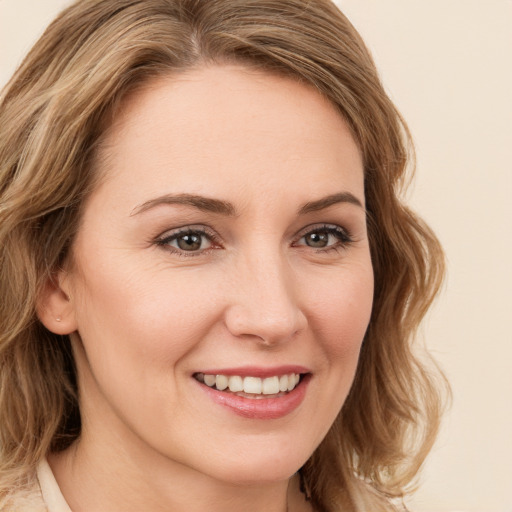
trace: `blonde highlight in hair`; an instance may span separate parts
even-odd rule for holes
[[[437,434],[442,408],[443,376],[432,366],[419,361],[412,348],[416,330],[441,285],[444,269],[442,250],[429,227],[403,205],[399,197],[406,180],[412,149],[408,129],[383,89],[372,60],[359,35],[340,11],[327,0],[81,0],[64,11],[47,29],[4,90],[0,105],[0,370],[0,500],[31,477],[38,462],[49,452],[65,449],[81,434],[75,366],[67,338],[48,332],[36,318],[37,300],[43,287],[66,260],[79,224],[82,205],[98,179],[98,153],[102,138],[127,94],[160,76],[177,74],[193,67],[231,62],[282,74],[314,87],[334,104],[349,125],[363,154],[368,225],[375,280],[374,310],[363,345],[354,385],[339,415],[324,441],[301,470],[303,482],[317,511],[395,510],[390,500],[402,497],[415,477]]]

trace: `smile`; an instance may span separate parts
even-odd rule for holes
[[[226,375],[220,374],[215,375],[211,374],[197,373],[193,375],[195,379],[211,388],[221,391],[230,392],[242,397],[255,399],[277,397],[283,396],[289,392],[293,391],[300,381],[302,375],[298,373],[290,373],[282,375],[271,376],[264,378],[253,376]]]

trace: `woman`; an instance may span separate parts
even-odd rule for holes
[[[4,91],[0,112],[1,365],[0,488],[3,510],[114,510],[381,511],[396,510],[435,439],[441,408],[436,378],[411,352],[412,336],[439,287],[443,271],[441,248],[428,227],[402,204],[397,195],[404,181],[410,143],[406,127],[381,86],[367,49],[347,19],[329,1],[279,0],[81,0],[62,13],[39,40]]]

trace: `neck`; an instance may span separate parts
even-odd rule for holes
[[[50,464],[64,496],[73,512],[83,512],[91,510],[108,510],[112,512],[127,512],[144,510],[148,512],[172,511],[177,512],[232,512],[243,510],[247,512],[284,512],[288,510],[308,510],[297,507],[300,495],[298,480],[296,476],[289,480],[267,483],[224,482],[198,472],[173,461],[144,457],[136,457],[127,453],[112,453],[112,449],[88,441],[85,435],[80,441],[64,452],[49,457]]]

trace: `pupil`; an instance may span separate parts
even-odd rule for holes
[[[326,247],[328,243],[328,234],[326,233],[312,233],[306,236],[306,244],[312,247]]]
[[[201,236],[194,234],[187,234],[189,235],[184,235],[178,238],[178,245],[180,249],[187,251],[191,251],[199,249],[201,246]]]

